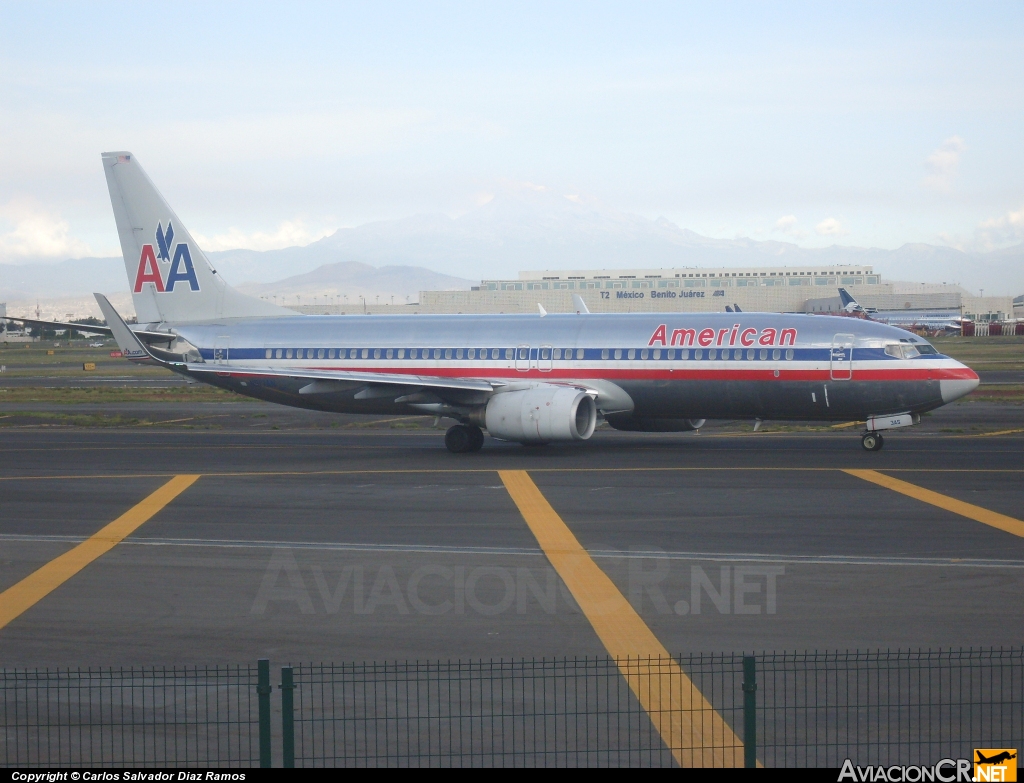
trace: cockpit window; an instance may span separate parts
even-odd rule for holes
[[[935,349],[930,346],[920,345],[916,346],[905,343],[892,343],[885,346],[885,353],[896,358],[908,359],[916,357],[922,353],[921,348],[927,348],[929,353],[936,353]]]
[[[932,346],[925,343],[921,343],[916,345],[918,352],[923,355],[934,355],[938,353],[936,349]]]

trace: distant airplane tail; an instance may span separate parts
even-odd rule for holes
[[[865,309],[856,301],[852,295],[847,292],[845,288],[838,288],[843,310],[850,313],[866,313]]]
[[[101,155],[129,283],[138,320],[142,323],[202,321],[221,318],[295,315],[292,311],[235,291],[221,278],[185,227],[155,187],[132,154],[127,152],[108,152]]]

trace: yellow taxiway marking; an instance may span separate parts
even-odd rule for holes
[[[865,422],[859,421],[852,421],[844,423],[832,425],[830,429],[843,429],[858,425]]]
[[[1019,520],[924,488],[881,473],[873,470],[848,469],[844,472],[932,505],[974,520],[1020,537],[1024,537],[1024,521]]]
[[[51,561],[0,594],[0,629],[5,626],[84,568],[106,553],[156,514],[198,479],[199,475],[177,475],[135,506],[107,525],[82,543]]]
[[[423,468],[419,469],[367,469],[300,471],[242,471],[204,472],[204,476],[218,478],[285,477],[310,476],[446,474],[475,474],[494,473],[494,468],[468,469],[451,469]],[[620,468],[529,468],[534,473],[596,473],[693,472],[850,472],[850,469],[814,467],[784,467],[762,466],[736,467],[654,467]],[[0,476],[0,481],[95,480],[172,477],[177,474],[171,472],[157,473],[76,474]],[[1017,474],[1024,473],[1024,468],[1013,469],[921,468],[886,468],[887,472],[932,473],[954,473]]]
[[[537,487],[525,470],[498,470],[503,483],[554,568],[566,585],[655,726],[680,766],[743,766],[742,742],[696,687],[606,574],[600,569]]]
[[[984,433],[968,436],[966,437],[988,437],[1020,433],[1024,432],[1024,429],[1010,429],[1006,430]]]

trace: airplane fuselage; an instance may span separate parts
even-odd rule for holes
[[[538,384],[572,384],[595,389],[600,413],[646,419],[746,418],[832,421],[903,412],[922,413],[970,392],[977,384],[976,373],[902,330],[870,321],[772,313],[647,313],[627,314],[324,316],[230,319],[210,323],[173,325],[173,330],[197,349],[205,365],[216,365],[218,374],[202,373],[202,380],[253,397],[298,407],[337,412],[392,414],[421,413],[434,397],[427,390],[416,397],[406,390],[366,392],[366,384],[337,385],[328,393],[310,393],[310,380],[283,376],[280,371],[339,370],[431,377],[486,379],[514,388]],[[484,402],[478,392],[446,393],[445,400],[470,406]],[[905,359],[893,346],[914,345],[926,352]]]

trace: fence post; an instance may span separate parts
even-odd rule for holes
[[[269,659],[258,659],[258,678],[257,689],[258,699],[260,768],[271,768],[271,730],[270,697],[272,690],[270,682],[270,674]]]
[[[743,680],[742,687],[744,699],[743,704],[744,734],[744,767],[749,768],[757,767],[756,744],[756,664],[754,656],[743,656]]]
[[[293,671],[292,667],[282,667],[281,672],[282,730],[283,768],[295,768],[294,715],[294,709],[293,694],[294,690]]]

